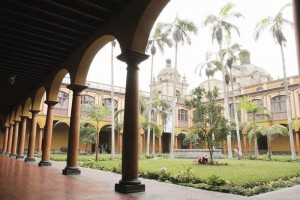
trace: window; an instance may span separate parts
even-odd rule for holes
[[[178,111],[178,121],[180,121],[187,122],[188,120],[188,114],[187,110],[181,109],[179,110]]]
[[[257,113],[256,114],[256,120],[259,121],[263,121],[264,119],[264,113],[263,109],[259,112]],[[264,107],[264,104],[262,99],[253,99],[252,101],[257,103],[257,104],[263,108]],[[253,119],[253,115],[249,113],[248,116],[248,120],[252,120]]]
[[[69,95],[69,94],[65,92],[59,91],[58,96],[58,103],[55,105],[54,110],[54,115],[59,116],[67,116],[68,111]]]
[[[106,99],[102,99],[102,106],[104,106],[108,108],[110,111],[111,107],[111,98],[104,98]],[[117,111],[118,107],[118,101],[116,100],[114,100],[114,110]]]
[[[271,109],[272,113],[275,113],[286,112],[286,107],[285,96],[283,95],[278,95],[280,96],[273,97],[271,100]]]
[[[230,118],[230,119],[233,123],[235,121],[234,110],[234,104],[232,103],[230,104],[229,104]],[[241,111],[239,110],[237,110],[237,116],[239,120],[241,117]],[[236,106],[237,108],[237,105]]]
[[[91,104],[95,103],[95,98],[91,96],[87,95],[82,95],[81,98],[81,104]]]

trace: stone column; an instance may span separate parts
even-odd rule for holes
[[[9,132],[9,127],[7,124],[5,127],[5,132],[3,144],[3,149],[2,154],[5,155],[7,151],[8,136]]]
[[[244,148],[243,146],[244,152],[244,154],[248,154],[248,146],[247,139],[247,135],[243,135],[243,142]]]
[[[298,74],[300,77],[300,11],[299,13],[300,7],[300,1],[298,0],[293,0],[293,3],[292,8],[293,6],[294,22],[295,37],[297,53],[298,63]]]
[[[163,136],[159,137],[158,144],[158,149],[159,147],[158,152],[161,153],[162,153],[162,142],[161,137]]]
[[[7,151],[5,155],[8,156],[11,154],[12,141],[13,133],[13,124],[10,124],[10,127],[8,137]]]
[[[35,162],[34,156],[35,144],[36,133],[37,123],[37,114],[41,111],[39,110],[30,110],[30,111],[32,114],[32,119],[30,132],[28,145],[28,149],[27,156],[25,160],[25,162]]]
[[[42,148],[43,144],[42,145],[43,139],[43,134],[44,128],[40,128],[39,132],[38,143],[38,151],[39,153],[42,152]]]
[[[45,102],[48,106],[47,111],[46,122],[44,139],[43,144],[42,154],[42,158],[38,165],[39,166],[50,166],[53,164],[50,162],[51,148],[52,136],[53,122],[54,110],[54,106],[59,102],[55,101],[45,101]],[[40,138],[42,135],[43,134],[40,134]]]
[[[9,157],[11,157],[16,158],[17,154],[17,145],[18,139],[19,125],[19,121],[15,120],[14,123],[15,121],[14,130],[12,144],[11,153]]]
[[[88,87],[86,86],[78,85],[74,84],[70,84],[67,88],[73,91],[72,106],[70,122],[69,134],[68,143],[67,164],[66,168],[61,172],[65,175],[79,175],[81,172],[78,167],[77,165],[78,159],[79,139],[80,123],[80,114],[81,94],[82,90],[83,90]]]
[[[295,135],[296,147],[296,151],[297,155],[300,155],[300,144],[299,131],[295,131]]]
[[[16,158],[19,159],[23,159],[24,157],[24,145],[25,141],[26,129],[28,116],[21,116],[22,123],[21,128],[20,140],[19,143],[18,154]]]
[[[123,193],[127,193],[140,192],[145,191],[145,185],[141,183],[138,177],[138,169],[139,147],[139,111],[138,107],[139,97],[139,93],[138,64],[148,58],[148,56],[134,51],[128,51],[118,56],[118,59],[127,63],[127,76],[126,85],[124,117],[123,146],[122,159],[122,178],[119,183],[115,184],[115,191]]]

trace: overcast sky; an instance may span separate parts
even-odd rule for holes
[[[203,76],[199,77],[199,73],[195,73],[195,69],[197,65],[205,61],[205,55],[207,51],[217,51],[217,46],[216,42],[212,43],[210,28],[203,26],[203,21],[209,14],[213,14],[217,15],[221,7],[230,1],[218,0],[171,0],[162,12],[156,22],[172,22],[177,15],[179,18],[191,21],[198,27],[198,35],[191,35],[192,41],[192,45],[179,46],[178,63],[178,70],[180,74],[186,76],[189,84],[189,91],[207,79]],[[255,25],[263,18],[275,15],[281,7],[287,3],[291,3],[291,0],[231,0],[236,5],[235,10],[241,12],[245,18],[234,21],[240,31],[240,37],[234,34],[232,38],[232,42],[237,42],[250,51],[251,55],[251,63],[263,68],[270,73],[273,79],[283,78],[283,74],[281,58],[279,46],[275,44],[274,40],[268,31],[262,34],[259,40],[255,42],[253,37]],[[111,82],[110,58],[111,46],[109,43],[97,54],[90,68],[87,80],[108,84],[112,83]],[[288,27],[284,30],[287,40],[287,45],[284,49],[286,58],[287,76],[298,75],[295,45],[294,33],[292,28]],[[165,46],[165,52],[163,56],[158,50],[154,62],[154,76],[156,77],[160,70],[165,67],[165,60],[169,58],[172,60],[172,67],[174,63],[175,51]],[[149,56],[149,59],[140,64],[140,89],[149,92],[151,59]],[[125,86],[126,76],[126,64],[114,58],[115,73],[114,77],[116,86]],[[284,17],[292,21],[292,8],[290,7],[284,11]],[[115,57],[120,54],[120,49],[117,44],[114,50]],[[221,76],[217,74],[214,78],[220,78]],[[150,54],[150,52],[145,53]]]

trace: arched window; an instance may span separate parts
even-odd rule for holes
[[[284,95],[278,95],[280,96],[273,97],[271,100],[271,109],[272,113],[286,112],[286,108],[285,97]]]
[[[276,120],[282,119],[286,119],[287,115],[286,110],[286,100],[284,95],[278,95],[280,96],[276,96],[271,99],[271,111],[273,115],[273,118]]]
[[[111,103],[112,105],[111,101],[111,98],[105,98],[103,99],[102,100],[102,106],[104,106],[108,108],[110,111],[111,108]],[[114,100],[114,110],[117,111],[118,107],[118,101],[116,100]]]
[[[61,91],[59,91],[58,94],[58,103],[55,105],[54,110],[54,115],[57,116],[67,116],[68,112],[69,95],[68,93]]]
[[[89,95],[82,95],[81,98],[81,104],[91,104],[95,103],[95,98]]]
[[[181,109],[179,110],[178,111],[178,120],[181,121],[188,121],[187,110]]]

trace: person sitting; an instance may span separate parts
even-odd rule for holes
[[[201,164],[206,164],[208,162],[208,158],[206,154],[205,156],[200,156],[198,159],[198,163]]]

